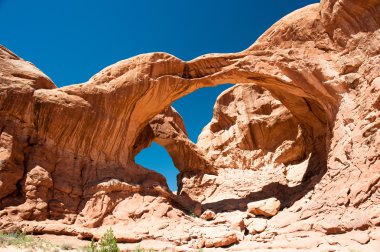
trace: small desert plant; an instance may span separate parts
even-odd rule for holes
[[[195,208],[191,208],[193,209],[188,210],[188,216],[195,218],[199,217],[195,214],[196,209],[195,211]]]
[[[24,233],[18,232],[14,232],[16,233],[1,233],[0,236],[0,246],[21,246],[26,245],[33,242],[33,239],[29,237],[27,237]]]
[[[113,233],[113,231],[114,230],[110,229],[101,237],[99,244],[100,248],[100,252],[119,252],[120,250],[117,245],[117,241]]]
[[[48,251],[54,251],[58,249],[58,247],[47,241],[42,239],[31,237],[33,236],[28,236],[24,233],[19,232],[15,232],[13,233],[0,233],[0,247],[14,246],[20,248],[22,248],[33,251],[37,250]]]
[[[192,218],[197,218],[197,217],[193,211],[190,211],[189,216],[194,217]]]
[[[87,249],[88,252],[120,252],[120,250],[117,245],[117,241],[113,233],[113,231],[111,228],[106,231],[106,232],[100,239],[97,243],[93,240],[91,240],[91,242]]]
[[[97,250],[97,244],[93,238],[92,237],[91,242],[87,249],[88,252],[96,252]]]

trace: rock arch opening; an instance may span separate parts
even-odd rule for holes
[[[173,151],[176,147],[176,142],[179,139],[172,139],[173,143],[169,145],[170,137],[177,138],[179,133],[182,134],[182,139],[186,139],[190,145],[192,141],[194,147],[195,146],[199,135],[204,127],[210,122],[213,115],[213,107],[218,96],[224,91],[231,87],[233,84],[226,84],[215,87],[206,87],[198,90],[178,100],[172,104],[174,115],[175,111],[179,111],[175,118],[169,116],[169,121],[164,123],[165,117],[158,120],[153,119],[150,124],[150,129],[147,131],[153,130],[152,145],[142,150],[135,156],[135,160],[138,164],[163,174],[166,178],[170,189],[176,192],[178,188],[176,175],[179,173],[172,161],[168,162],[168,153],[162,151],[163,149],[160,145],[165,146]],[[181,132],[176,132],[176,134],[171,136],[177,128],[169,126],[178,123],[181,125],[175,125],[181,128]],[[175,156],[182,156],[183,154],[178,153],[172,155],[178,166],[178,160]],[[181,143],[179,143],[177,148],[181,148]],[[162,166],[169,168],[166,171]],[[166,126],[162,125],[158,125],[163,122]],[[166,135],[164,131],[170,131]],[[170,122],[173,118],[174,122]]]
[[[177,176],[179,172],[175,166],[174,166],[171,158],[168,154],[166,150],[162,147],[154,142],[150,146],[144,149],[136,155],[135,160],[137,164],[141,165],[146,168],[151,169],[163,175],[166,179],[169,189],[174,193],[176,193],[178,189],[177,180]]]
[[[329,114],[325,113],[325,109],[315,97],[310,97],[300,89],[276,78],[269,77],[246,76],[253,73],[246,73],[234,78],[235,82],[240,83],[222,93],[219,97],[214,108],[214,116],[211,121],[200,134],[198,143],[194,144],[188,137],[181,117],[174,109],[169,107],[152,119],[149,123],[148,130],[152,140],[165,147],[180,172],[178,179],[179,185],[178,192],[204,204],[204,207],[218,211],[241,209],[252,200],[275,196],[281,200],[283,206],[288,206],[308,192],[319,180],[327,170],[326,149],[329,143],[329,133],[332,126],[329,120]],[[227,177],[238,169],[253,171],[243,174],[244,182],[254,183],[264,174],[268,177],[265,184],[256,183],[256,187],[245,186],[246,196],[238,195],[233,184],[227,185],[225,189],[217,182],[218,177]],[[221,200],[216,200],[220,194],[226,194],[232,197]],[[234,181],[241,185],[242,181]]]
[[[218,96],[224,91],[233,86],[232,84],[224,84],[214,87],[207,87],[199,89],[175,101],[172,105],[181,116],[184,122],[190,140],[196,143],[201,132],[206,125],[211,121],[213,114],[213,109]]]
[[[184,62],[169,55],[155,55],[153,59],[160,63],[153,63],[149,70],[156,79],[151,89],[136,104],[136,108],[143,106],[150,109],[145,114],[145,123],[140,115],[136,114],[135,125],[142,125],[135,131],[135,140],[132,150],[133,157],[153,141],[164,147],[172,158],[174,164],[180,172],[178,179],[178,192],[217,210],[224,211],[224,201],[211,196],[223,194],[218,178],[226,169],[250,169],[255,171],[260,167],[277,167],[267,174],[271,178],[267,184],[255,183],[261,187],[247,189],[244,197],[235,195],[234,185],[229,185],[228,194],[233,201],[235,196],[241,199],[232,206],[239,209],[255,197],[276,196],[282,200],[282,205],[287,206],[310,191],[327,170],[327,150],[332,127],[339,100],[333,91],[324,87],[318,77],[319,72],[312,69],[301,72],[297,69],[281,68],[270,53],[264,55],[249,48],[247,51],[232,55],[214,55],[199,58],[189,62]],[[229,146],[230,142],[238,142],[221,132],[219,140],[226,142],[218,151],[207,146],[212,140],[201,133],[202,143],[196,144],[189,139],[182,118],[169,104],[200,88],[220,85],[224,83],[231,83],[247,88],[231,98],[225,98],[235,107],[237,102],[247,100],[243,95],[253,90],[256,98],[269,91],[272,101],[277,99],[287,112],[283,114],[274,112],[274,117],[279,117],[278,123],[267,124],[272,112],[277,110],[279,104],[264,105],[251,114],[263,117],[246,126],[246,138],[236,146]],[[288,176],[295,173],[291,166],[302,164],[304,174],[298,182]],[[217,135],[218,127],[229,133],[226,125],[218,125],[211,122],[209,130],[213,135]],[[260,173],[254,172],[250,174],[242,174],[243,178],[250,177],[250,183],[258,179]],[[230,125],[240,123],[232,114],[231,118],[224,117],[226,122],[230,121]],[[236,149],[240,153],[226,153],[225,149]],[[177,62],[179,69],[173,66],[173,61]],[[266,64],[266,69],[262,69],[260,64]],[[236,114],[242,112],[235,109]],[[253,109],[248,104],[247,109]],[[229,176],[227,171],[225,178]]]
[[[197,145],[205,154],[216,168],[218,175],[186,173],[182,174],[182,183],[180,187],[184,192],[202,203],[204,209],[211,209],[217,212],[244,210],[249,202],[275,197],[281,201],[282,207],[288,207],[311,190],[320,180],[327,171],[326,141],[328,136],[323,134],[314,137],[313,130],[303,123],[283,105],[266,91],[259,87],[247,85],[243,86],[236,86],[221,96],[219,107],[232,105],[239,109],[235,101],[243,100],[248,103],[256,100],[257,104],[249,104],[250,112],[241,113],[244,107],[240,105],[240,114],[236,110],[229,111],[225,108],[219,110],[219,115],[208,125],[209,129],[203,132]],[[225,97],[235,92],[238,97],[223,105],[223,98],[230,99]],[[245,95],[253,95],[254,99],[240,99]],[[228,123],[228,117],[234,119]],[[215,120],[218,116],[221,120]],[[244,120],[242,117],[250,118]]]

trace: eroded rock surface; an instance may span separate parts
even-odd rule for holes
[[[301,127],[297,121],[292,115],[288,109],[277,100],[272,97],[269,92],[257,86],[247,86],[237,85],[225,91],[218,98],[214,110],[214,116],[212,120],[205,128],[200,135],[197,145],[213,162],[214,166],[226,168],[253,169],[258,169],[264,166],[265,164],[282,163],[286,164],[302,160],[307,156],[307,148]]]
[[[323,0],[320,4],[310,5],[286,16],[275,24],[248,49],[239,53],[206,55],[187,62],[165,53],[144,54],[111,65],[94,76],[86,83],[59,88],[33,65],[23,60],[4,47],[0,47],[0,209],[0,230],[20,229],[26,232],[76,235],[81,238],[98,238],[111,225],[119,241],[136,242],[146,239],[169,241],[176,245],[199,247],[219,247],[239,243],[233,249],[300,248],[336,249],[342,247],[372,249],[379,245],[380,201],[380,132],[380,46],[380,2],[372,0]],[[224,83],[239,84],[221,94],[216,102],[213,119],[202,132],[196,144],[189,140],[181,117],[170,105],[176,100],[199,88]],[[171,193],[162,175],[134,163],[134,156],[153,141],[166,148],[180,172],[178,196]],[[247,214],[247,204],[273,197],[279,200],[282,209],[274,216],[264,220]],[[203,209],[213,211],[216,217],[209,221],[193,217],[191,213],[200,216]]]

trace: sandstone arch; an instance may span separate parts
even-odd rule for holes
[[[157,129],[166,123],[160,119],[171,117],[180,124],[169,107],[173,101],[199,88],[226,83],[245,85],[258,85],[266,89],[288,109],[297,120],[314,162],[309,178],[319,173],[317,184],[311,188],[295,188],[309,193],[298,198],[270,222],[274,230],[316,231],[328,234],[370,229],[379,224],[379,123],[379,26],[380,6],[377,1],[325,0],[320,4],[308,6],[283,18],[265,33],[248,49],[240,53],[204,55],[187,63],[171,55],[159,53],[141,55],[117,63],[101,71],[86,83],[58,88],[40,71],[5,48],[0,47],[0,209],[1,230],[13,225],[32,231],[89,235],[97,235],[93,228],[121,223],[127,226],[130,220],[138,220],[140,225],[150,225],[154,216],[166,225],[169,218],[193,227],[184,216],[181,206],[194,207],[194,199],[204,192],[192,192],[187,188],[187,198],[174,196],[167,190],[163,176],[134,164],[133,156],[150,141],[156,139],[175,156],[178,149],[172,147],[170,137],[150,131],[149,126]],[[178,168],[191,179],[198,173],[220,176],[218,167],[210,166],[204,154],[179,133],[174,138],[181,137],[181,154],[191,155],[195,163],[177,162]],[[182,239],[158,232],[153,237],[140,232],[133,225],[134,239],[164,237],[169,240]],[[253,197],[259,198],[268,196],[266,190],[282,190],[284,185],[279,183],[254,193]],[[123,210],[130,202],[142,206],[128,212]],[[178,225],[167,225],[168,234],[177,233]],[[46,219],[58,221],[59,226],[51,226]],[[288,214],[287,221],[280,218]]]

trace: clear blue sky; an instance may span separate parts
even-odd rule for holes
[[[161,51],[170,53],[184,60],[189,60],[206,53],[215,52],[233,52],[240,51],[248,47],[267,29],[280,18],[296,9],[319,1],[313,0],[193,0],[67,0],[0,0],[0,43],[7,47],[23,58],[32,62],[53,80],[59,87],[88,80],[93,75],[105,67],[118,61],[143,53]],[[202,89],[177,101],[173,105],[183,117],[191,139],[195,142],[202,129],[211,119],[213,106],[216,98],[229,85]],[[164,149],[154,144],[152,147],[141,152],[136,159],[139,164],[158,171],[166,176],[170,187],[176,191],[176,177],[177,171],[173,166],[170,158]]]

